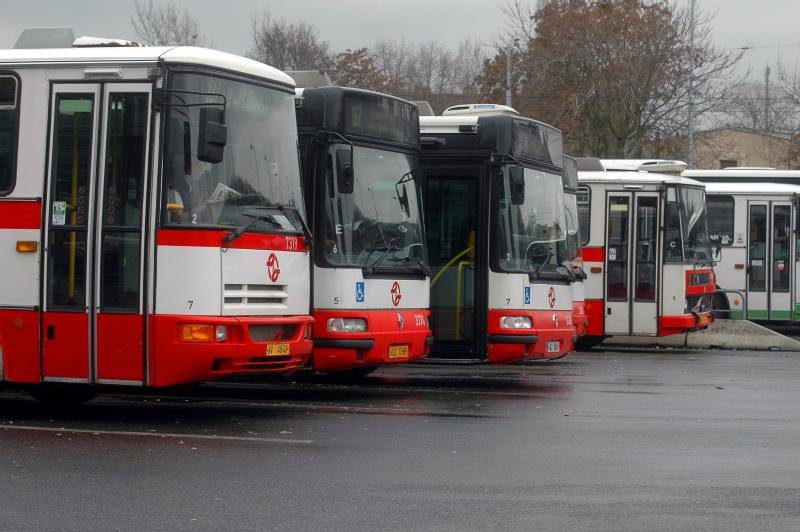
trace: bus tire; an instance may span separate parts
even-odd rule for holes
[[[727,295],[724,293],[719,292],[715,292],[712,297],[712,311],[720,311],[718,317],[715,313],[715,318],[719,317],[719,318],[723,319],[730,318],[730,307]],[[717,289],[719,288],[717,285]]]
[[[26,392],[39,402],[50,407],[56,407],[67,408],[77,406],[86,402],[92,399],[97,395],[97,391],[92,387],[85,385],[41,384],[27,388]]]
[[[575,345],[575,349],[579,351],[588,351],[603,342],[606,337],[604,336],[582,336],[576,340]]]

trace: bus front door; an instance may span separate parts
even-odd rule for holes
[[[145,372],[145,326],[143,306],[144,210],[149,142],[151,84],[53,84],[50,114],[50,140],[43,270],[44,302],[42,324],[43,380],[56,382],[143,383]]]
[[[747,318],[754,320],[791,320],[793,307],[792,280],[794,276],[793,268],[794,260],[792,232],[791,203],[776,201],[750,201],[748,205],[748,225],[749,231],[748,244],[747,283]]]
[[[659,198],[657,193],[638,192],[634,193],[610,193],[607,198],[606,242],[605,333],[611,335],[656,335],[658,330],[658,268],[660,253],[658,242]]]
[[[425,184],[426,233],[432,277],[430,291],[431,323],[434,341],[430,357],[453,358],[481,358],[485,356],[480,346],[485,344],[485,307],[479,294],[481,264],[475,262],[480,255],[479,224],[481,199],[479,175],[474,173],[466,175],[449,173],[443,174],[428,171]]]

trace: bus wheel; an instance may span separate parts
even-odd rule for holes
[[[359,379],[365,377],[377,369],[376,365],[375,366],[361,367],[348,369],[346,370],[332,371],[326,374],[330,377],[337,380],[350,380]]]
[[[730,319],[730,307],[727,295],[721,292],[714,292],[712,299],[712,309],[715,313],[715,318],[718,317],[722,319]]]
[[[51,407],[59,407],[68,408],[82,404],[90,400],[96,396],[97,392],[94,388],[83,385],[65,385],[43,384],[27,388],[26,392],[39,402]]]
[[[607,337],[603,336],[582,336],[576,340],[575,345],[576,350],[583,351],[589,351],[594,347],[600,344]]]

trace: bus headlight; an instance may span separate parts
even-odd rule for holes
[[[226,325],[217,325],[215,331],[216,342],[226,342],[228,334],[228,330]]]
[[[509,329],[532,329],[533,325],[533,322],[531,318],[527,316],[504,316],[500,318],[500,328]]]
[[[367,328],[366,320],[359,318],[329,318],[327,321],[327,332],[342,332],[346,333],[355,332],[366,332]]]

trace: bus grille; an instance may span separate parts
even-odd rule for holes
[[[277,311],[285,312],[288,308],[288,285],[244,284],[224,284],[223,307],[224,314],[249,313],[273,313]]]

